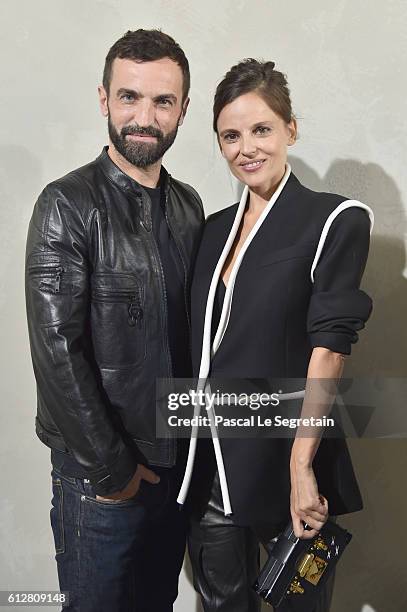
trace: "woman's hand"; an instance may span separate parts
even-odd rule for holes
[[[319,494],[314,472],[311,464],[296,461],[295,454],[292,453],[290,463],[291,485],[290,508],[295,536],[302,539],[311,539],[317,534],[328,519],[328,500]],[[311,530],[305,529],[302,521],[310,526]]]

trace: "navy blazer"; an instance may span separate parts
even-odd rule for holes
[[[342,210],[346,198],[337,194],[315,192],[303,186],[291,172],[281,193],[248,247],[236,276],[228,324],[219,347],[211,361],[210,378],[262,378],[267,379],[306,378],[308,365],[313,348],[319,346],[348,355],[371,312],[371,299],[359,288],[368,255],[370,232],[369,216],[363,208],[353,207]],[[237,524],[252,524],[270,522],[283,524],[289,519],[290,485],[289,463],[292,439],[221,439],[221,444],[234,519]],[[196,262],[192,290],[192,348],[194,375],[199,376],[206,305],[212,276],[232,227],[238,208],[236,204],[210,216],[207,221]],[[320,492],[328,498],[330,515],[344,514],[362,509],[362,501],[346,442],[343,438],[322,438],[313,465]],[[200,440],[190,496],[200,495],[205,489],[204,483],[214,465],[204,449],[208,446]],[[341,210],[329,227],[318,261],[311,278],[311,268],[322,233],[329,217],[336,209]]]

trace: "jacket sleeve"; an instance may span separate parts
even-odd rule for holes
[[[88,473],[95,492],[100,495],[108,495],[125,487],[137,469],[137,458],[134,452],[127,447],[113,424],[109,414],[110,407],[97,378],[97,368],[91,366],[92,354],[87,327],[89,323],[90,300],[89,293],[89,276],[90,266],[88,260],[86,221],[75,205],[74,197],[66,195],[66,190],[54,183],[45,188],[35,206],[28,230],[26,257],[26,304],[31,352],[39,399],[46,408],[74,458]]]
[[[312,347],[321,346],[343,354],[351,354],[351,345],[358,341],[358,333],[364,326],[372,310],[372,299],[359,288],[368,255],[370,236],[370,223],[368,213],[360,208],[353,207],[340,212],[330,227],[320,258],[314,272],[314,284],[308,312],[307,327]]]

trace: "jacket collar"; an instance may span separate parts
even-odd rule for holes
[[[138,195],[140,198],[143,194],[143,186],[141,185],[134,179],[122,171],[111,159],[108,154],[108,146],[105,146],[96,161],[101,167],[104,173],[110,181],[123,191],[132,193]],[[162,165],[160,173],[160,183],[164,189],[166,194],[168,193],[170,186],[170,176],[164,167]]]

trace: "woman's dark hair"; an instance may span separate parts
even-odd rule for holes
[[[217,87],[214,99],[213,112],[213,129],[217,134],[217,123],[219,115],[223,108],[240,96],[252,92],[256,92],[268,105],[278,115],[288,124],[294,117],[292,111],[290,95],[287,81],[284,74],[274,69],[275,63],[271,61],[263,62],[250,58],[243,60],[231,68]]]
[[[108,95],[112,73],[112,67],[114,59],[118,58],[123,59],[129,59],[141,62],[152,61],[168,57],[179,65],[183,74],[183,101],[187,98],[190,86],[190,74],[188,61],[183,51],[173,38],[157,29],[147,30],[139,29],[135,31],[129,31],[111,47],[106,57],[103,75],[103,85]]]

